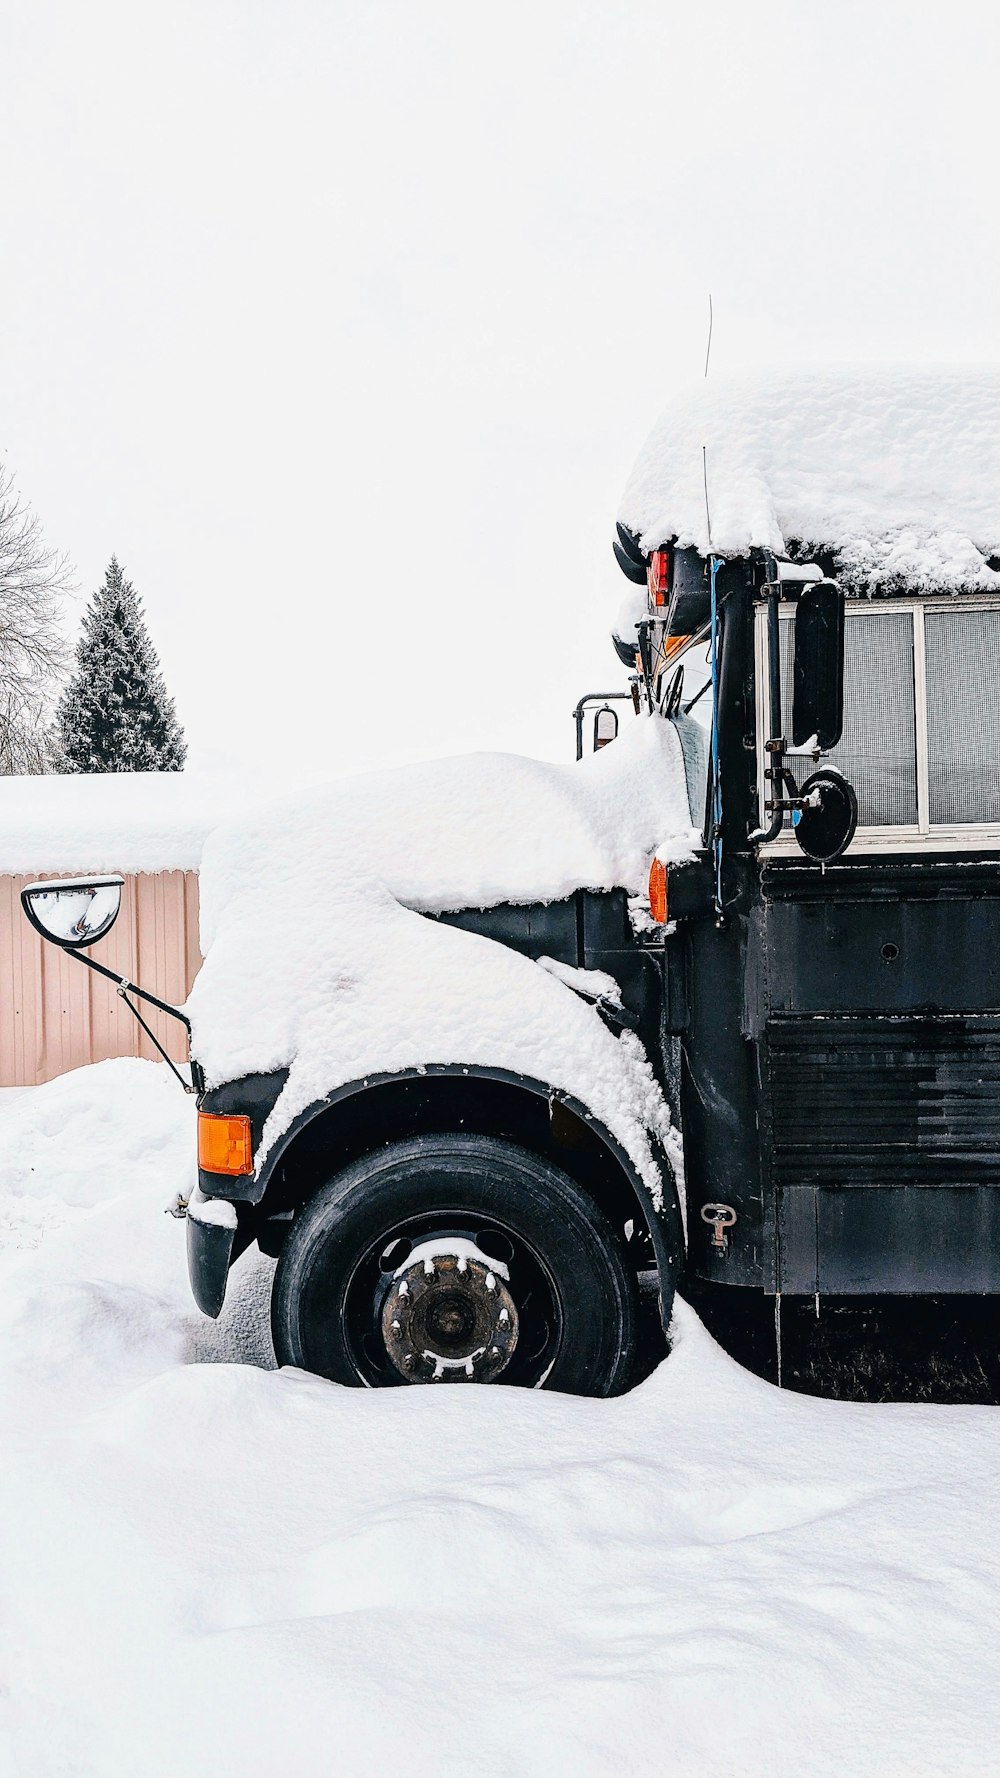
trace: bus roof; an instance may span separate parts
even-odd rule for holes
[[[732,557],[759,547],[783,555],[795,546],[832,553],[846,585],[873,590],[906,586],[918,590],[1000,590],[1000,366],[891,367],[706,380],[679,393],[649,435],[629,478],[618,517],[648,552],[669,543]]]

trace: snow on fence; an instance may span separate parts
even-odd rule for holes
[[[183,1005],[199,966],[197,869],[206,832],[233,801],[231,788],[173,773],[0,779],[0,1087],[37,1085],[73,1068],[115,1056],[156,1057],[156,1051],[110,983],[38,936],[24,918],[19,897],[24,883],[47,877],[118,871],[125,877],[121,911],[113,931],[93,950],[96,957],[119,974],[136,981],[170,1003]],[[185,1032],[177,1022],[146,1007],[146,1015],[171,1057],[186,1057]]]

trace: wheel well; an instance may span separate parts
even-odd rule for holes
[[[656,1263],[649,1240],[655,1213],[603,1133],[564,1100],[510,1082],[466,1073],[400,1077],[369,1086],[321,1110],[297,1133],[280,1156],[254,1219],[257,1226],[303,1204],[327,1178],[363,1155],[418,1134],[459,1132],[504,1137],[534,1152],[571,1174],[594,1198],[617,1230],[632,1222],[637,1266],[651,1266]]]

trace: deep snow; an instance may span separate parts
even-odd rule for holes
[[[989,567],[987,558],[1000,556],[1000,368],[994,366],[902,367],[705,380],[677,393],[640,451],[622,499],[619,517],[651,551],[669,540],[726,555],[744,554],[753,544],[783,553],[791,540],[838,551],[842,579],[857,586],[903,581],[917,589],[1000,589],[1000,574]]]
[[[187,1298],[182,1227],[162,1207],[191,1181],[192,1107],[163,1069],[139,1061],[106,1062],[1,1103],[0,1516],[2,1551],[0,1770],[20,1778],[275,1778],[383,1777],[602,1778],[669,1772],[676,1778],[993,1774],[1000,1721],[993,1629],[1000,1607],[1000,1540],[991,1508],[1000,1453],[1000,1417],[992,1408],[859,1407],[782,1394],[737,1368],[680,1305],[671,1357],[631,1396],[605,1404],[496,1388],[357,1393],[295,1372],[272,1372],[260,1318],[270,1265],[245,1259],[222,1324],[203,1322]]]

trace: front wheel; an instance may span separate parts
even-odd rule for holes
[[[626,1388],[637,1352],[635,1288],[617,1231],[575,1179],[533,1153],[496,1138],[448,1134],[422,1136],[366,1155],[329,1180],[298,1213],[276,1269],[272,1302],[272,1330],[278,1363],[298,1366],[344,1384],[371,1387],[437,1382],[498,1382],[602,1397]]]

